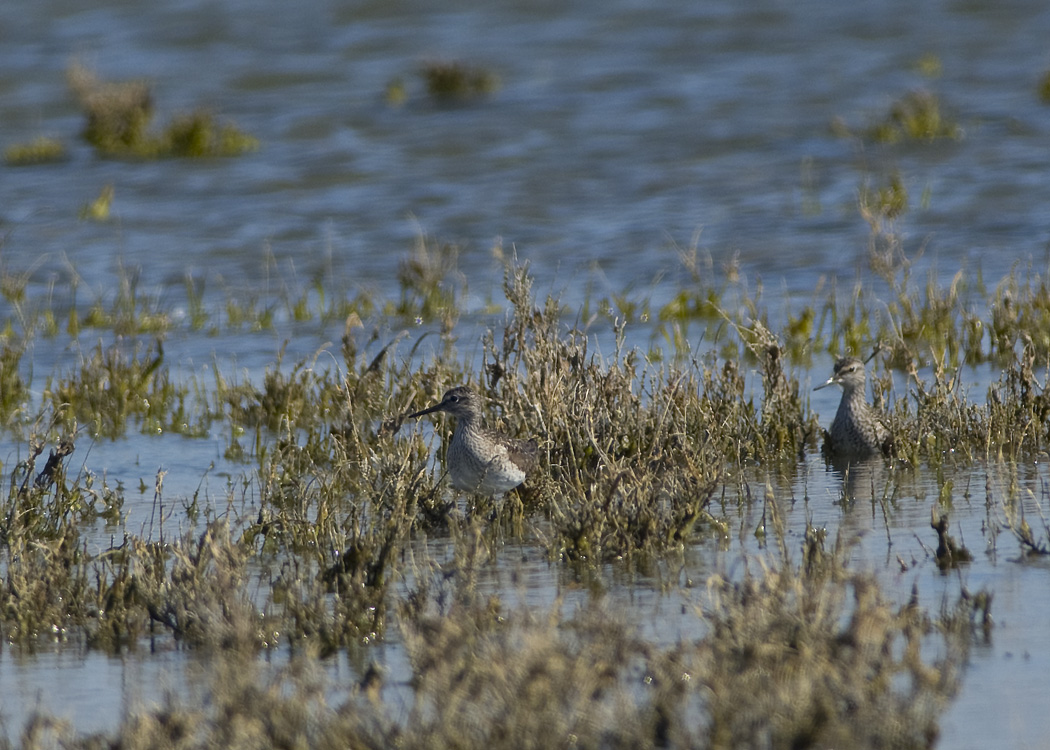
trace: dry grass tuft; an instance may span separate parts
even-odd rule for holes
[[[340,706],[331,706],[332,692],[310,658],[296,659],[284,669],[262,673],[260,663],[235,650],[221,653],[211,666],[211,687],[199,702],[170,699],[162,707],[136,710],[111,737],[76,738],[66,726],[33,723],[31,731],[56,733],[67,747],[93,747],[102,742],[127,748],[223,746],[463,748],[537,748],[565,744],[581,747],[932,747],[938,735],[937,718],[956,689],[969,644],[987,611],[988,601],[963,597],[934,622],[911,601],[899,607],[889,604],[873,578],[846,570],[839,546],[801,569],[790,563],[760,565],[758,572],[736,582],[714,575],[695,612],[699,636],[665,647],[641,640],[619,616],[595,601],[568,617],[560,604],[545,612],[505,612],[497,600],[476,599],[464,578],[446,605],[421,592],[397,612],[413,675],[407,685],[385,685],[383,671],[370,668]],[[938,658],[927,656],[933,640]]]

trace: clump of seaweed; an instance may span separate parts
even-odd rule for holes
[[[207,110],[199,109],[187,115],[175,117],[169,125],[156,134],[149,129],[154,113],[153,96],[148,83],[140,80],[119,82],[101,81],[95,73],[75,62],[66,73],[69,85],[84,111],[86,122],[82,137],[104,156],[128,158],[214,157],[239,155],[257,149],[258,141],[232,124],[218,122]]]
[[[63,142],[57,138],[45,136],[40,136],[26,143],[13,144],[4,150],[4,162],[9,166],[26,166],[60,162],[68,159],[68,153]]]
[[[404,79],[399,76],[392,79],[387,83],[384,92],[384,98],[387,104],[393,107],[398,107],[405,103],[407,96]]]
[[[444,102],[460,102],[472,100],[490,95],[499,89],[500,82],[499,77],[490,69],[453,60],[435,60],[425,63],[421,72],[428,94],[436,100]]]
[[[223,156],[233,156],[256,150],[259,144],[257,139],[243,132],[234,124],[217,120],[211,112],[203,109],[197,109],[192,112],[176,116],[171,122],[164,132],[165,152],[170,156],[196,158]]]
[[[917,90],[908,93],[892,105],[885,120],[871,127],[868,132],[870,137],[877,141],[891,143],[904,140],[923,141],[931,141],[941,139],[959,139],[962,134],[961,128],[942,114],[940,101],[936,94],[925,90]]]
[[[868,126],[858,133],[854,132],[839,117],[833,122],[832,129],[836,134],[847,136],[858,136],[879,143],[894,144],[904,142],[930,142],[944,139],[957,140],[963,136],[962,128],[943,113],[939,97],[931,91],[919,89],[907,93],[892,103],[886,115],[880,120]]]
[[[152,150],[146,146],[150,141],[147,130],[153,115],[153,98],[148,84],[142,80],[117,83],[101,81],[94,72],[78,63],[73,63],[67,71],[67,82],[84,111],[86,121],[83,133],[85,140],[104,154],[121,154]]]
[[[895,170],[883,184],[879,186],[873,186],[867,183],[863,184],[859,193],[859,205],[861,214],[870,225],[880,224],[887,221],[893,221],[902,215],[908,208],[908,192],[900,173]]]
[[[112,202],[115,192],[112,184],[106,184],[101,190],[97,198],[81,207],[79,214],[79,218],[88,220],[99,221],[105,221],[109,219]]]
[[[1050,104],[1050,71],[1045,71],[1040,77],[1037,86],[1037,91],[1040,101],[1046,104]]]
[[[917,59],[913,65],[914,69],[922,75],[928,78],[939,78],[943,71],[943,65],[942,61],[938,55],[932,52],[926,52]]]

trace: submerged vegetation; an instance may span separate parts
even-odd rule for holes
[[[501,83],[499,75],[490,68],[457,60],[436,59],[425,62],[418,70],[418,76],[422,83],[424,93],[433,102],[441,104],[463,104],[480,100],[492,95],[499,90]],[[398,76],[390,80],[385,87],[384,98],[390,106],[400,106],[408,100],[410,95],[409,86],[403,77]]]
[[[427,93],[435,99],[445,101],[461,101],[489,95],[499,89],[499,78],[493,71],[481,66],[472,65],[457,61],[435,60],[424,65],[421,73],[426,85]]]
[[[836,119],[832,125],[833,131],[842,136],[854,136],[877,143],[890,144],[909,141],[930,142],[944,139],[957,140],[963,136],[962,128],[943,111],[940,98],[930,90],[919,89],[907,93],[892,103],[884,116],[858,130],[851,128],[841,119]]]
[[[101,80],[96,73],[75,61],[67,71],[67,83],[83,112],[85,123],[80,136],[102,156],[129,159],[229,157],[257,150],[259,141],[232,123],[219,121],[212,113],[202,108],[174,116],[167,125],[159,129],[153,128],[154,96],[149,84],[143,80],[113,82]],[[24,166],[57,162],[69,158],[66,146],[60,139],[41,136],[29,142],[8,146],[4,153],[5,163],[11,166]],[[89,212],[86,218],[106,218]]]
[[[1040,101],[1046,104],[1050,104],[1050,71],[1046,71],[1040,76],[1037,87],[1038,94]]]
[[[8,146],[4,152],[4,162],[10,166],[23,166],[59,162],[68,158],[68,153],[62,141],[53,137],[41,136],[32,141],[25,143]]]

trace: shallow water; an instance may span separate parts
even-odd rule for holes
[[[697,242],[711,257],[713,278],[734,258],[750,289],[761,280],[773,322],[793,300],[809,301],[822,280],[862,281],[879,289],[867,266],[868,229],[855,210],[858,189],[899,169],[910,194],[909,210],[899,224],[918,275],[931,268],[943,280],[966,268],[993,284],[1018,263],[1044,268],[1050,229],[1050,111],[1035,95],[1050,36],[1050,6],[1040,0],[846,3],[709,0],[702,2],[449,3],[251,2],[76,2],[0,3],[0,146],[53,134],[72,148],[65,164],[0,170],[0,265],[9,271],[31,270],[27,298],[66,306],[74,267],[79,305],[110,298],[120,265],[137,269],[143,294],[182,305],[186,274],[205,281],[205,304],[219,308],[230,293],[268,298],[323,278],[324,286],[395,292],[397,264],[419,234],[458,244],[471,306],[479,312],[497,294],[503,267],[490,251],[496,242],[528,262],[539,292],[553,291],[572,309],[590,289],[600,296],[628,289],[658,305],[688,280],[677,254]],[[923,471],[873,482],[901,481],[900,501],[886,510],[861,498],[843,506],[841,480],[811,455],[786,483],[772,477],[778,497],[794,497],[787,516],[798,543],[807,521],[856,536],[855,564],[878,571],[895,594],[907,598],[914,582],[932,610],[963,584],[995,591],[993,642],[974,651],[961,693],[943,722],[942,747],[1039,746],[1050,727],[1040,699],[1050,684],[1045,564],[1017,561],[1019,546],[1006,535],[988,536],[984,466],[960,466],[954,478],[952,528],[975,554],[974,563],[945,577],[932,565],[929,511],[940,493],[940,479]],[[64,72],[74,57],[114,80],[145,76],[152,80],[159,121],[198,105],[208,106],[262,140],[259,152],[234,160],[138,162],[100,160],[76,139],[81,117],[65,87]],[[183,653],[113,659],[56,652],[21,658],[0,651],[0,683],[9,730],[37,705],[70,717],[85,732],[115,724],[127,702],[193,658]],[[129,530],[144,529],[154,515],[153,476],[163,463],[166,495],[175,506],[196,494],[222,504],[243,469],[223,461],[227,435],[196,440],[164,435],[79,446],[73,462],[128,487]],[[342,326],[295,323],[278,311],[274,331],[171,336],[165,343],[167,360],[205,381],[211,370],[254,378],[288,342],[287,363],[337,343]],[[935,91],[966,134],[958,141],[885,147],[832,136],[830,124],[837,116],[857,130],[883,117],[893,100],[918,87]],[[444,107],[426,99],[417,71],[429,59],[455,59],[492,66],[503,87],[487,101]],[[696,636],[673,616],[689,593],[656,596],[648,581],[612,589],[637,611],[639,627],[661,642]],[[535,560],[499,568],[491,585],[519,592],[522,605],[545,607],[565,588],[557,569]],[[701,547],[686,552],[685,576],[698,583],[721,565],[735,570],[757,542],[743,533],[728,553]],[[36,339],[29,354],[37,381],[80,356],[62,340]],[[108,183],[116,189],[111,222],[78,221],[78,211]],[[480,314],[462,323],[460,350],[476,357],[476,328],[502,318]],[[1045,465],[1023,467],[1034,500],[1046,511]],[[811,406],[829,422],[839,395],[831,389],[811,395]],[[406,105],[388,106],[382,92],[398,76],[408,88]],[[968,375],[976,400],[997,374],[984,369]],[[924,76],[917,63],[927,53],[940,60],[940,75]],[[0,457],[11,466],[21,448],[4,440]],[[816,362],[811,384],[822,381],[830,363]],[[761,498],[765,477],[754,477],[754,495]],[[95,333],[85,332],[80,346],[94,347]]]
[[[1039,747],[1047,725],[1041,711],[1050,652],[1050,638],[1045,627],[1050,605],[1040,593],[1050,572],[1050,562],[1021,560],[1018,544],[1007,531],[989,531],[1005,511],[994,498],[1003,496],[1011,471],[1002,467],[962,466],[950,507],[952,535],[974,554],[974,562],[943,573],[932,560],[937,537],[929,527],[931,507],[939,509],[936,473],[878,461],[862,469],[845,496],[841,476],[811,455],[789,477],[756,475],[749,482],[753,503],[725,506],[732,538],[724,549],[709,538],[640,571],[627,572],[610,564],[600,593],[531,545],[507,543],[497,564],[476,570],[478,594],[498,596],[508,613],[526,608],[539,615],[557,606],[570,615],[597,594],[609,611],[623,614],[639,636],[661,646],[703,637],[705,629],[694,611],[703,604],[706,578],[715,574],[738,577],[761,566],[761,558],[778,554],[753,535],[763,512],[762,496],[767,482],[771,483],[785,524],[788,553],[798,561],[807,526],[827,527],[829,547],[840,534],[850,547],[850,567],[875,573],[890,600],[902,606],[916,591],[920,605],[933,615],[955,603],[961,587],[975,593],[984,589],[994,592],[992,638],[974,644],[960,693],[943,720],[940,746],[971,748],[994,746]],[[0,651],[0,685],[9,732],[33,710],[44,710],[67,719],[84,732],[110,729],[128,712],[161,703],[168,692],[183,698],[205,694],[208,684],[198,657],[193,651],[143,648],[120,657],[108,657],[69,645],[31,655]],[[409,667],[395,626],[388,628],[387,642],[352,656],[343,654],[326,663],[332,683],[329,701],[338,703],[366,665],[373,662],[385,671],[384,699],[393,707],[410,705]],[[1045,465],[1019,479],[1029,519],[1050,508]],[[454,567],[446,541],[438,540],[412,553],[445,570]],[[265,657],[275,669],[287,663],[287,649],[281,648]]]
[[[687,247],[697,231],[718,262],[738,254],[745,271],[803,295],[821,274],[851,277],[864,269],[867,229],[855,210],[857,189],[870,175],[900,169],[913,206],[903,223],[913,252],[921,245],[942,272],[951,276],[961,265],[982,266],[988,279],[998,279],[1016,258],[1043,257],[1050,227],[1046,110],[1036,94],[1050,9],[1035,0],[989,5],[956,2],[917,7],[905,2],[883,2],[845,9],[827,0],[802,3],[575,3],[570,7],[505,2],[489,6],[312,2],[294,12],[278,2],[97,4],[90,11],[63,0],[46,0],[27,11],[12,5],[0,10],[4,145],[42,134],[60,135],[73,146],[66,164],[6,171],[0,189],[6,261],[19,269],[46,255],[35,277],[42,283],[70,259],[93,292],[112,275],[118,258],[139,266],[149,287],[180,286],[185,273],[205,273],[213,286],[250,287],[324,273],[390,289],[399,255],[418,231],[462,245],[467,267],[498,269],[486,256],[494,240],[514,245],[543,282],[581,281],[595,263],[616,291],[675,267],[675,245]],[[82,59],[107,79],[147,77],[154,82],[158,121],[202,103],[261,138],[261,150],[243,159],[133,163],[99,160],[74,139],[81,123],[62,76],[71,59]],[[916,88],[935,90],[966,133],[962,140],[889,149],[831,136],[830,123],[838,116],[858,130],[886,115],[891,101]],[[416,71],[429,59],[458,59],[489,66],[499,73],[503,88],[488,101],[440,107],[426,100]],[[107,183],[115,185],[112,223],[77,222],[77,211]],[[405,107],[388,107],[382,91],[399,76],[409,91]],[[922,76],[917,62],[930,53],[942,63],[939,77]]]

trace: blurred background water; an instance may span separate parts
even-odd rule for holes
[[[557,293],[571,309],[587,295],[634,290],[660,304],[689,279],[678,253],[697,244],[712,260],[712,274],[733,263],[773,310],[812,296],[820,284],[869,280],[869,228],[856,209],[859,190],[899,172],[911,200],[898,226],[916,272],[946,280],[962,269],[992,285],[1013,269],[1046,268],[1050,221],[1050,108],[1038,95],[1039,78],[1050,66],[1050,5],[1040,0],[839,3],[832,0],[489,2],[342,2],[338,0],[108,1],[39,0],[0,3],[0,148],[48,134],[67,141],[71,159],[58,164],[0,169],[0,267],[29,274],[28,297],[52,295],[61,310],[75,274],[80,304],[111,296],[121,268],[133,268],[144,293],[183,303],[187,274],[201,282],[212,305],[230,293],[268,294],[323,278],[325,286],[396,295],[398,262],[421,234],[460,246],[459,264],[476,310],[497,294],[503,272],[494,245],[529,262],[539,291]],[[943,747],[1039,746],[1050,728],[1041,700],[1049,684],[1045,591],[1047,570],[979,553],[965,583],[994,587],[1000,622],[989,649],[976,653],[961,696],[945,721]],[[159,122],[202,105],[260,139],[259,151],[232,159],[139,161],[101,159],[77,137],[84,123],[64,77],[74,59],[111,81],[146,77],[151,83]],[[60,653],[22,660],[0,651],[0,686],[11,727],[33,703],[5,699],[37,685],[51,710],[70,711],[87,730],[115,723],[124,700],[114,685],[122,680],[154,683],[153,667],[137,666],[130,674],[97,656],[72,661]],[[291,333],[290,357],[318,350],[333,334],[280,321],[263,335],[172,336],[167,356],[190,374],[211,366],[252,371],[270,364]],[[138,438],[93,447],[90,462],[127,483],[151,478],[161,453],[174,468],[169,485],[186,496],[222,452],[221,442]],[[885,118],[893,102],[915,89],[933,91],[963,133],[959,139],[889,145],[835,135],[835,121],[859,131]],[[459,60],[497,73],[501,87],[485,99],[449,105],[427,97],[419,70],[433,60]],[[831,503],[839,489],[818,461],[800,465],[798,483],[833,528],[856,518]],[[64,341],[36,340],[31,351],[34,371],[45,375],[79,354]],[[928,522],[928,503],[899,514],[892,521],[903,546]],[[80,221],[77,214],[108,184],[115,190],[109,222]],[[960,518],[970,547],[980,548],[984,507]],[[830,420],[838,394],[822,390],[812,405]],[[890,569],[882,544],[858,564]],[[936,478],[919,479],[916,498],[937,498]],[[1031,487],[1045,503],[1045,469],[1035,465]],[[936,602],[938,574],[924,570],[926,590]],[[392,105],[385,93],[398,80],[406,101]],[[977,395],[994,372],[972,373]],[[905,597],[914,579],[900,575],[896,581]],[[207,481],[223,483],[223,468]]]
[[[737,255],[744,271],[805,294],[819,274],[852,277],[865,269],[868,228],[856,211],[858,188],[874,175],[898,168],[913,199],[903,226],[909,251],[921,247],[946,275],[968,266],[996,281],[1017,258],[1043,260],[1050,235],[1049,110],[1036,93],[1040,76],[1050,64],[1050,9],[1043,2],[870,2],[846,8],[826,0],[799,2],[587,3],[385,3],[248,1],[77,4],[46,0],[0,8],[0,117],[4,146],[48,133],[73,143],[68,163],[5,172],[0,187],[5,263],[19,269],[43,258],[39,281],[68,258],[89,284],[111,279],[118,259],[141,267],[148,285],[180,284],[188,271],[234,285],[274,284],[274,275],[325,273],[390,290],[397,258],[419,232],[462,246],[464,268],[495,268],[488,251],[499,237],[530,262],[538,278],[572,290],[597,265],[613,290],[644,283],[676,266],[675,247],[689,247],[696,233],[718,262]],[[87,145],[75,143],[83,121],[63,75],[74,58],[110,80],[144,77],[152,81],[158,121],[203,104],[260,138],[261,150],[243,159],[133,163],[97,159]],[[885,117],[893,101],[916,89],[933,90],[964,133],[963,139],[886,148],[832,135],[836,117],[858,130]],[[460,106],[437,105],[423,94],[420,67],[431,60],[457,60],[486,67],[498,74],[502,87],[490,98]],[[77,222],[77,211],[107,184],[115,186],[112,223]],[[383,92],[394,79],[404,80],[405,106],[389,106]]]

